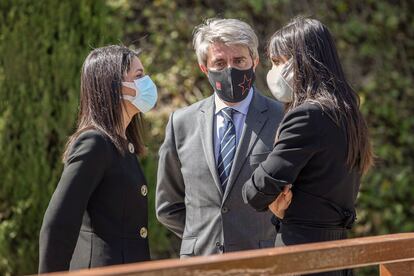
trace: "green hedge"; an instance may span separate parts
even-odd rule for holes
[[[175,257],[179,241],[156,221],[154,209],[154,191],[156,178],[157,150],[164,137],[164,127],[169,114],[176,108],[190,104],[211,94],[210,86],[198,67],[191,43],[193,27],[206,18],[217,16],[239,18],[251,24],[257,32],[261,41],[262,63],[257,72],[257,85],[266,95],[265,74],[270,66],[264,54],[266,41],[272,33],[297,14],[310,15],[323,21],[333,33],[347,76],[362,98],[362,109],[369,122],[377,157],[376,166],[363,181],[358,203],[358,222],[351,235],[364,236],[398,232],[414,231],[414,190],[410,187],[414,180],[414,80],[414,5],[408,0],[396,1],[350,1],[340,0],[324,1],[284,0],[194,1],[148,0],[86,1],[41,1],[0,1],[1,14],[0,51],[0,211],[0,274],[35,273],[37,264],[37,239],[42,216],[62,169],[60,155],[67,137],[73,130],[79,91],[79,72],[82,61],[91,48],[111,43],[139,44],[144,50],[141,58],[146,69],[159,86],[160,98],[156,110],[145,115],[148,123],[148,155],[142,162],[150,187],[150,245],[153,258]],[[357,272],[366,275],[376,275],[376,269]]]
[[[2,0],[0,4],[0,54],[0,173],[1,177],[0,194],[0,275],[33,273],[37,271],[38,253],[38,235],[44,212],[53,191],[59,179],[62,167],[61,154],[68,135],[74,130],[79,94],[79,74],[82,63],[88,52],[93,48],[110,42],[117,43],[122,36],[119,21],[111,15],[113,11],[100,0],[76,0],[66,1],[44,0],[40,1]]]

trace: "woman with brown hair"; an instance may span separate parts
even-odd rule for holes
[[[269,54],[274,67],[269,71],[267,79],[269,87],[273,95],[286,106],[286,112],[278,131],[278,137],[274,148],[265,161],[260,164],[253,174],[251,179],[244,185],[243,194],[245,201],[258,210],[271,209],[278,218],[275,222],[278,228],[275,245],[281,246],[341,239],[345,238],[355,219],[355,202],[359,189],[361,176],[369,169],[373,161],[373,156],[366,123],[359,109],[359,97],[347,82],[339,60],[334,42],[327,28],[317,20],[305,18],[297,18],[273,34],[269,44]],[[286,203],[282,197],[274,200],[291,185],[293,197],[289,196]],[[347,270],[327,273],[322,275],[348,275],[352,271]]]
[[[145,178],[137,158],[144,150],[140,113],[149,111],[155,104],[157,99],[157,88],[149,77],[144,74],[144,68],[135,52],[123,46],[108,46],[93,50],[86,59],[82,67],[80,105],[77,131],[69,138],[63,159],[65,165],[61,178],[53,195],[45,214],[39,238],[39,273],[69,270],[150,260],[147,234],[147,187]]]

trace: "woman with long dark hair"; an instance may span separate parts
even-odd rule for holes
[[[355,219],[355,203],[360,184],[360,178],[369,169],[373,162],[373,155],[369,138],[367,125],[359,109],[359,97],[348,83],[343,72],[332,36],[326,27],[316,19],[296,18],[272,35],[269,45],[269,54],[274,67],[269,71],[267,79],[270,90],[277,99],[285,103],[286,112],[279,129],[274,149],[265,161],[259,165],[249,181],[244,185],[243,194],[245,201],[258,210],[271,209],[278,218],[277,223],[278,233],[276,239],[276,246],[290,245],[341,239],[345,238]],[[289,188],[291,183],[293,196],[292,201],[283,202],[283,198],[275,202],[276,197]],[[322,275],[348,275],[350,270],[332,272]]]
[[[39,242],[40,248],[39,273],[69,270],[150,260],[147,234],[147,190],[146,181],[136,156],[142,154],[144,149],[140,114],[148,111],[155,105],[157,97],[157,88],[148,75],[144,75],[144,68],[139,59],[137,53],[123,46],[108,46],[93,50],[86,59],[82,67],[81,82],[80,107],[77,130],[69,139],[63,156],[64,166],[63,173],[46,211],[41,229]]]

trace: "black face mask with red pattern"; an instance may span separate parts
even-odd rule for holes
[[[255,79],[255,74],[252,66],[250,69],[245,70],[241,70],[231,67],[218,71],[208,70],[208,78],[210,83],[214,90],[220,98],[224,101],[234,103],[240,102],[246,98],[253,83]]]

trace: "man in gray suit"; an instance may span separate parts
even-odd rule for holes
[[[237,19],[209,19],[194,30],[193,42],[200,68],[206,75],[214,90],[214,95],[171,114],[166,129],[166,138],[159,151],[159,160],[156,196],[156,211],[158,220],[182,239],[180,257],[212,254],[274,246],[275,229],[271,222],[271,215],[269,211],[259,213],[243,203],[242,188],[260,162],[264,161],[273,147],[276,131],[283,115],[283,107],[278,103],[261,95],[253,85],[255,77],[255,69],[259,62],[257,37],[249,25]]]

